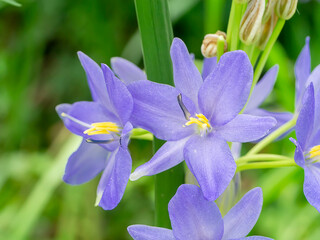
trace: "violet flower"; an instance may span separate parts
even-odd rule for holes
[[[315,96],[313,83],[310,83],[309,87],[307,88],[303,97],[302,105],[300,113],[297,120],[296,127],[296,136],[297,140],[290,138],[290,139],[296,146],[295,154],[294,159],[297,164],[304,169],[304,175],[305,173],[304,181],[303,190],[306,197],[309,203],[313,206],[320,212],[320,116],[319,111],[315,110],[320,108],[320,103],[317,99],[315,102]],[[318,96],[320,93],[318,90]]]
[[[67,163],[63,180],[67,183],[74,185],[85,183],[93,178],[99,173],[103,171],[97,190],[97,200],[96,204],[107,210],[113,209],[120,201],[123,195],[132,167],[132,160],[127,148],[129,137],[129,133],[132,129],[132,125],[129,121],[133,106],[133,101],[131,95],[124,84],[114,76],[113,72],[106,65],[102,64],[102,69],[91,59],[83,53],[79,52],[79,58],[86,73],[93,100],[93,102],[77,102],[73,104],[61,104],[56,107],[57,112],[64,122],[65,126],[73,133],[83,137],[84,138],[78,149],[70,157]]]
[[[132,238],[136,240],[197,240],[224,240],[231,239],[235,240],[246,239],[265,240],[271,238],[262,237],[258,236],[246,237],[254,226],[258,219],[262,208],[263,197],[261,188],[255,188],[245,194],[239,202],[228,212],[223,218],[215,202],[206,200],[202,194],[201,190],[197,186],[184,184],[179,187],[176,193],[170,201],[168,206],[170,221],[171,219],[172,230],[164,228],[141,225],[133,225],[128,227],[128,231]]]
[[[187,48],[180,39],[175,38],[171,48],[171,56],[173,64],[175,88],[170,86],[145,80],[133,82],[127,86],[134,99],[134,106],[131,119],[134,126],[141,127],[153,133],[156,137],[167,141],[156,153],[150,161],[139,167],[131,174],[130,179],[135,180],[143,176],[150,176],[164,171],[178,164],[185,159],[190,170],[196,178],[207,200],[215,200],[226,188],[234,175],[236,166],[227,142],[250,142],[265,136],[276,123],[275,119],[270,117],[260,117],[244,114],[238,115],[245,104],[249,94],[252,80],[253,70],[247,55],[242,51],[229,52],[223,55],[214,70],[203,80],[200,74],[189,55]]]

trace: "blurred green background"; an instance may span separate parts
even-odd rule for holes
[[[76,149],[80,142],[78,138],[70,135],[56,114],[54,108],[58,104],[90,99],[85,74],[77,58],[76,52],[81,50],[98,62],[109,64],[111,57],[122,56],[143,67],[141,51],[133,0],[68,0],[20,0],[21,7],[16,7],[0,1],[0,177],[0,239],[130,239],[125,228],[131,224],[153,224],[153,177],[146,177],[134,183],[129,183],[123,199],[114,211],[106,211],[94,206],[98,178],[82,186],[69,186],[61,180],[68,156]],[[242,192],[259,185],[264,190],[264,207],[260,218],[252,233],[264,235],[277,239],[320,239],[320,214],[307,203],[302,191],[303,171],[297,168],[286,169],[247,171],[242,174]],[[316,0],[310,2],[298,5],[298,11],[292,19],[287,22],[278,42],[275,46],[266,66],[280,64],[280,71],[274,91],[265,103],[265,108],[272,109],[293,111],[294,81],[293,66],[307,36],[311,37],[312,68],[320,62],[320,14],[320,5]],[[182,38],[198,60],[202,59],[200,48],[206,29],[226,30],[227,21],[230,7],[230,0],[169,0],[175,36]],[[152,142],[133,139],[130,147],[135,167],[149,159],[152,153]],[[293,156],[293,145],[286,139],[272,144],[265,151]],[[221,7],[214,10],[217,14],[208,16],[205,8],[209,1],[222,1]],[[246,145],[243,152],[251,146]]]

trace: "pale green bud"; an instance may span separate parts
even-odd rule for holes
[[[266,23],[262,24],[262,26],[261,26],[258,38],[257,45],[259,49],[264,50],[264,49],[272,34],[274,28],[276,24],[278,19],[277,15],[273,12]]]
[[[290,19],[294,14],[296,12],[298,0],[278,0],[276,4],[276,12],[279,17],[286,20]]]
[[[227,50],[226,34],[224,32],[218,31],[214,34],[209,34],[205,35],[203,42],[202,41],[201,51],[203,55],[203,56],[208,58],[213,57],[217,55],[217,44],[219,39],[225,41],[224,48],[224,52],[228,51]]]
[[[263,21],[263,23],[267,22],[273,13],[275,9],[275,6],[278,0],[268,0],[265,10],[263,17],[262,23]]]
[[[241,41],[248,45],[252,44],[257,39],[257,35],[260,29],[262,21],[263,14],[265,9],[265,0],[251,0],[248,4],[247,8],[242,18],[240,25],[240,30],[239,34]]]

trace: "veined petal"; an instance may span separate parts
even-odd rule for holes
[[[179,187],[176,193],[169,203],[168,207],[173,233],[176,239],[204,240],[221,239],[223,232],[223,222],[222,217],[218,208],[214,201],[210,202],[205,199],[199,187],[185,184]]]
[[[241,51],[226,52],[221,58],[217,66],[205,80],[199,91],[198,97],[199,99],[199,107],[201,111],[209,120],[213,126],[220,126],[225,124],[234,118],[241,110],[245,104],[249,95],[252,82],[253,74],[252,66],[245,52]]]
[[[262,207],[263,201],[262,192],[261,188],[254,188],[244,195],[240,201],[225,215],[223,219],[224,223],[224,232],[223,239],[235,239],[245,237],[249,233],[256,223],[259,217]]]
[[[298,105],[298,104],[303,95],[306,86],[306,82],[310,74],[311,68],[311,61],[309,43],[310,39],[311,38],[307,37],[305,43],[305,45],[297,59],[295,66],[296,86],[296,91],[295,104],[297,109]]]
[[[216,68],[217,64],[217,58],[215,57],[211,57],[213,58],[204,58],[203,62],[202,77],[205,80],[207,76],[209,76],[212,71]]]
[[[130,137],[130,133],[133,128],[132,124],[129,122],[127,122],[125,126],[124,126],[121,134],[120,143],[121,147],[125,148],[126,150],[127,148],[129,143]]]
[[[105,106],[107,107],[111,105],[110,104],[109,98],[102,71],[98,64],[89,57],[83,53],[79,51],[78,54],[79,59],[86,73],[87,78],[92,97],[94,101],[99,102]]]
[[[111,70],[107,65],[103,64],[102,65],[102,70],[104,75],[108,93],[111,102],[113,107],[114,112],[119,118],[122,124],[124,126],[129,119],[131,115],[133,107],[133,100],[131,95],[124,83],[122,82],[117,78],[116,78]]]
[[[169,141],[164,144],[155,154],[151,159],[151,160],[144,164],[138,167],[130,176],[130,181],[134,181],[138,179],[143,176],[151,176],[159,173],[169,169],[175,166],[183,161],[183,149],[185,144],[189,138],[185,138],[178,141]]]
[[[296,132],[297,140],[299,143],[303,151],[310,146],[308,146],[308,145],[311,139],[310,138],[313,132],[314,118],[315,101],[314,96],[314,91],[313,84],[311,83],[305,92],[302,101],[302,107],[299,114],[296,125]]]
[[[202,78],[198,70],[190,57],[188,50],[183,41],[176,37],[173,41],[170,52],[173,65],[174,81],[176,88],[183,94],[189,98],[197,105],[198,99],[197,94],[198,96],[198,91],[201,86],[203,82]]]
[[[320,212],[320,163],[318,162],[313,164],[312,164],[305,167],[305,176],[303,190],[308,202]]]
[[[172,232],[172,230],[164,228],[156,227],[141,225],[132,225],[127,228],[127,229],[131,237],[135,240],[176,240]]]
[[[132,162],[131,157],[129,153],[125,148],[119,147],[119,149],[112,153],[102,176],[100,180],[99,185],[97,191],[97,204],[105,210],[110,210],[116,207],[120,201],[123,195],[128,181],[132,166]]]
[[[132,95],[134,100],[134,106],[130,122],[136,127],[144,128],[154,134],[157,138],[172,141],[178,140],[186,137],[190,135],[194,132],[194,128],[190,127],[183,127],[187,120],[186,120],[182,111],[178,103],[177,97],[179,93],[176,89],[170,86],[162,84],[154,83],[150,81],[142,80],[128,85],[128,88]],[[186,103],[187,98],[182,99],[189,110],[189,108]]]
[[[66,183],[74,185],[82,184],[92,179],[99,173],[104,169],[109,152],[100,146],[95,144],[90,144],[83,140],[79,147],[69,158],[66,166],[65,173],[63,179]]]
[[[111,59],[111,64],[112,68],[115,73],[126,85],[139,80],[147,80],[146,74],[141,69],[131,62],[123,58],[119,57],[114,57],[112,58]]]
[[[193,135],[187,142],[184,148],[184,157],[189,169],[196,178],[201,188],[205,198],[210,201],[215,200],[220,196],[227,187],[235,174],[236,166],[228,145],[226,141],[214,135],[210,135],[206,137],[202,137],[198,135]]]
[[[257,84],[254,88],[254,89],[248,103],[246,107],[246,111],[257,108],[267,98],[273,89],[278,74],[279,68],[277,64],[270,69],[269,70]]]
[[[280,127],[281,126],[286,123],[293,118],[293,114],[289,112],[272,112],[262,109],[257,108],[249,111],[245,111],[246,114],[263,117],[273,117],[277,122],[275,126],[270,130],[269,134]],[[293,128],[291,129],[277,139],[277,140],[281,139],[290,133],[295,128]]]
[[[305,168],[305,162],[304,153],[299,143],[299,142],[292,138],[289,138],[290,141],[295,144],[296,147],[295,152],[294,159],[297,164],[298,165],[303,168]]]
[[[217,129],[217,131],[226,141],[235,142],[248,142],[256,140],[261,138],[265,136],[270,130],[272,128],[276,125],[276,120],[271,117],[260,117],[244,114],[240,114],[228,123],[224,125]]]

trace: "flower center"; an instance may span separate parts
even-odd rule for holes
[[[308,157],[313,158],[320,157],[320,145],[319,145],[312,147],[309,153],[311,155]]]
[[[119,133],[120,131],[119,127],[114,123],[112,122],[98,122],[96,123],[92,123],[90,128],[84,131],[83,133],[89,135],[107,134],[115,133]]]
[[[196,118],[192,117],[190,117],[188,122],[184,125],[186,126],[190,126],[188,125],[194,124],[198,125],[201,129],[205,130],[209,129],[210,130],[212,128],[210,124],[208,119],[202,114],[196,114]]]

